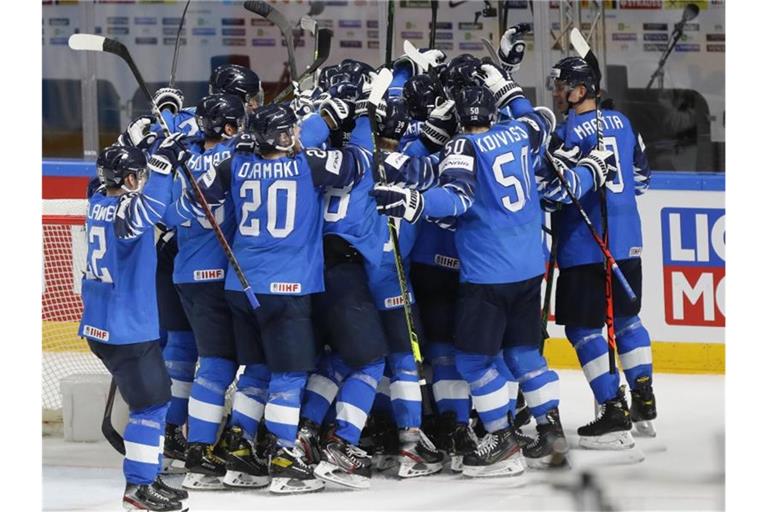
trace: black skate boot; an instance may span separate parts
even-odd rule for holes
[[[123,508],[126,510],[141,510],[157,512],[182,511],[187,510],[180,502],[169,498],[154,488],[153,485],[145,484],[127,484],[123,498]]]
[[[399,466],[398,471],[398,476],[402,478],[407,478],[427,475],[436,473],[442,470],[444,461],[447,459],[434,445],[421,429],[417,428],[411,428],[407,429],[401,429],[398,433],[400,448],[398,459]]]
[[[463,461],[463,475],[473,477],[515,476],[522,473],[525,468],[524,461],[519,446],[514,439],[512,425],[496,432],[486,434],[474,452],[464,456]]]
[[[323,449],[321,453],[321,462],[314,468],[314,474],[323,480],[344,486],[359,489],[369,488],[372,475],[372,461],[370,456],[362,449],[337,436],[332,428],[323,440]]]
[[[269,470],[271,480],[269,491],[278,494],[291,494],[304,493],[322,490],[325,486],[324,481],[314,476],[312,467],[306,463],[302,449],[298,445],[290,448],[280,447],[275,444],[273,448],[273,454],[270,461]]]
[[[256,457],[252,443],[245,438],[241,427],[237,426],[230,428],[226,433],[227,437],[226,444],[227,448],[226,467],[226,474],[223,479],[224,485],[234,487],[258,488],[268,486],[270,481],[267,461]]]
[[[319,463],[321,458],[320,437],[320,426],[312,421],[305,418],[302,418],[299,424],[299,428],[297,436],[297,444],[304,453],[304,458],[309,465],[314,467]]]
[[[627,449],[634,447],[634,440],[630,432],[632,427],[629,411],[624,395],[625,389],[623,385],[619,389],[617,396],[601,405],[601,412],[599,417],[590,423],[577,429],[577,433],[580,437],[579,444],[582,448],[591,449],[616,450]]]
[[[638,434],[643,437],[656,437],[656,432],[652,420],[657,418],[656,403],[650,376],[640,376],[635,381],[635,387],[631,392],[631,398],[630,417]]]
[[[457,423],[455,412],[450,411],[442,414],[439,419],[439,433],[436,445],[441,450],[445,452],[450,459],[450,466],[452,471],[457,472],[462,472],[462,463],[464,455],[471,453],[477,448],[477,439],[472,429],[466,424]]]
[[[362,432],[359,444],[360,448],[366,451],[372,458],[372,464],[373,468],[379,471],[384,471],[393,467],[397,464],[397,459],[399,451],[399,444],[397,427],[388,417],[381,415],[370,415]]]
[[[173,487],[172,487],[167,484],[158,476],[154,483],[153,481],[152,487],[157,491],[174,501],[183,502],[188,499],[189,495],[187,491]]]
[[[565,455],[569,449],[567,443],[560,420],[558,408],[554,408],[547,412],[548,423],[537,425],[536,429],[538,434],[537,440],[533,444],[523,447],[523,451],[528,467],[542,469],[558,467],[562,467],[567,463]]]
[[[214,446],[201,443],[190,443],[186,455],[186,461],[185,466],[187,470],[182,486],[183,488],[198,490],[207,490],[224,489],[223,478],[226,474],[226,461],[214,452]]]
[[[516,400],[516,405],[514,413],[514,419],[513,426],[516,431],[520,429],[531,422],[532,416],[529,408],[528,407],[521,389],[518,388],[518,394]]]
[[[164,440],[163,455],[163,463],[162,474],[180,474],[186,472],[184,465],[185,461],[185,454],[187,447],[187,442],[182,430],[182,426],[178,425],[166,424]]]

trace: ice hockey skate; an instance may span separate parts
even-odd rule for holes
[[[297,443],[304,454],[304,458],[309,465],[313,467],[319,463],[321,458],[320,437],[320,425],[306,419],[302,419],[299,424],[299,428],[297,436]]]
[[[138,484],[127,484],[125,490],[123,498],[123,508],[126,510],[140,510],[158,512],[180,511],[184,512],[188,510],[180,501],[171,499],[167,495],[156,488],[153,483],[152,485],[148,484],[136,485]]]
[[[232,487],[240,487],[257,488],[269,485],[270,479],[266,460],[257,457],[254,447],[243,435],[242,427],[233,427],[228,431],[227,448],[226,473],[223,479],[223,484]]]
[[[190,443],[186,456],[186,461],[185,465],[187,472],[182,483],[183,488],[195,490],[216,490],[225,488],[223,479],[226,474],[226,461],[214,452],[214,446],[200,443]]]
[[[442,470],[445,458],[444,454],[440,452],[423,432],[417,428],[405,429],[399,431],[400,450],[398,458],[398,475],[402,478],[409,478],[433,474]]]
[[[635,389],[631,391],[631,399],[630,416],[637,435],[641,437],[656,437],[656,431],[653,422],[657,415],[655,397],[649,376],[641,376],[636,381]]]
[[[561,467],[567,465],[566,454],[568,450],[568,446],[559,417],[559,412],[557,407],[547,412],[546,416],[549,422],[544,424],[537,425],[537,438],[533,444],[523,447],[523,454],[526,460],[527,466],[531,468],[542,469]]]
[[[395,424],[389,419],[381,415],[370,415],[365,426],[362,433],[359,444],[360,448],[366,451],[372,458],[372,468],[378,471],[386,471],[396,466],[399,449],[398,433]]]
[[[439,421],[438,441],[437,444],[438,448],[445,452],[450,459],[450,467],[453,472],[461,472],[463,467],[463,457],[476,449],[478,440],[473,431],[467,424],[461,424],[456,422],[456,416],[454,412],[449,411],[441,415]]]
[[[335,435],[333,429],[323,441],[323,449],[321,453],[321,460],[314,470],[314,474],[325,481],[356,489],[366,489],[370,487],[372,472],[372,464],[371,457],[362,449]]]
[[[182,426],[177,425],[167,424],[165,431],[165,436],[163,454],[163,465],[162,474],[182,474],[186,472],[185,463],[185,454],[187,447],[187,442],[182,430]]]
[[[600,416],[590,423],[578,428],[577,432],[580,437],[579,446],[586,449],[607,450],[620,450],[632,448],[635,444],[634,440],[631,434],[632,424],[628,407],[624,395],[624,386],[620,386],[617,396],[600,405]]]
[[[514,439],[513,428],[510,426],[499,431],[485,435],[474,452],[464,456],[462,475],[470,477],[481,477],[514,476],[523,473],[525,469],[525,463],[520,448]]]
[[[302,449],[297,446],[289,448],[282,447],[277,448],[270,461],[269,470],[271,481],[268,491],[278,494],[294,494],[321,491],[325,485],[324,481],[314,476],[312,468],[304,460]]]

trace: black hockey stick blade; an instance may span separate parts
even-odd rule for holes
[[[123,455],[125,455],[125,445],[122,436],[117,432],[112,424],[111,418],[114,402],[116,395],[116,382],[113,376],[111,380],[101,428],[102,433],[111,446],[117,451]]]
[[[325,28],[319,28],[317,34],[317,41],[318,45],[317,52],[317,57],[295,81],[300,84],[304,79],[316,71],[328,58],[330,54],[333,30]],[[294,85],[291,84],[279,92],[272,101],[272,103],[278,103],[287,98],[294,89]]]
[[[294,41],[293,38],[293,28],[286,19],[284,15],[263,0],[254,0],[244,2],[245,9],[267,19],[276,25],[279,29],[285,42],[288,53],[289,65],[292,80],[297,80],[298,73],[296,67]]]
[[[429,41],[429,48],[434,50],[436,43],[437,15],[439,5],[437,0],[430,0],[431,15],[431,19]]]
[[[187,11],[190,4],[191,0],[187,0],[180,20],[175,43],[171,72],[169,83],[170,88],[175,86],[176,70],[177,66],[179,51],[181,36],[184,23]]]

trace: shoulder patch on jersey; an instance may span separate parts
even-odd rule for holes
[[[401,153],[393,152],[388,155],[385,160],[385,163],[399,170],[400,170],[403,165],[408,161],[410,157]]]
[[[342,162],[342,152],[338,150],[331,150],[327,152],[327,156],[325,165],[325,169],[329,172],[333,174],[338,175],[340,171]]]
[[[452,154],[442,160],[439,166],[439,171],[441,174],[447,169],[461,169],[472,173],[474,169],[474,157],[466,155]]]

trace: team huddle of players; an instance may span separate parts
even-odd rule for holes
[[[564,189],[570,188],[597,227],[600,223],[600,189],[605,188],[611,251],[638,297],[641,290],[641,232],[635,197],[647,190],[649,174],[642,140],[622,113],[603,109],[603,144],[598,148],[595,119],[596,78],[584,60],[571,56],[554,65],[551,84],[555,103],[566,119],[559,125],[550,109],[532,106],[512,77],[521,57],[510,51],[515,31],[503,34],[499,66],[464,54],[448,62],[440,50],[423,51],[418,63],[405,55],[393,62],[393,79],[371,122],[368,106],[375,69],[354,59],[321,69],[313,89],[297,92],[292,103],[264,105],[260,79],[250,68],[222,65],[211,74],[210,94],[188,109],[179,90],[164,87],[154,96],[163,119],[140,117],[97,159],[98,179],[90,192],[87,217],[88,259],[82,290],[84,313],[79,331],[112,374],[131,411],[125,436],[125,508],[182,511],[188,492],[170,487],[158,475],[164,470],[185,472],[183,488],[266,487],[275,494],[319,491],[328,482],[355,488],[369,488],[373,470],[392,470],[404,478],[434,474],[446,468],[470,477],[518,475],[527,467],[546,468],[565,464],[568,448],[558,413],[558,377],[542,356],[541,289],[548,251],[541,225],[550,210],[559,276],[556,298],[556,321],[564,325],[602,412],[595,421],[578,429],[582,448],[621,449],[632,447],[631,426],[651,435],[655,414],[649,337],[638,316],[641,301],[631,302],[616,288],[614,310],[619,359],[633,398],[629,409],[617,373],[609,370],[608,345],[602,334],[605,316],[603,256]],[[395,218],[399,249],[408,277],[408,295],[428,377],[425,387],[411,345],[387,218]],[[181,166],[189,168],[256,297],[246,294]],[[520,427],[535,418],[537,438],[525,437]]]

